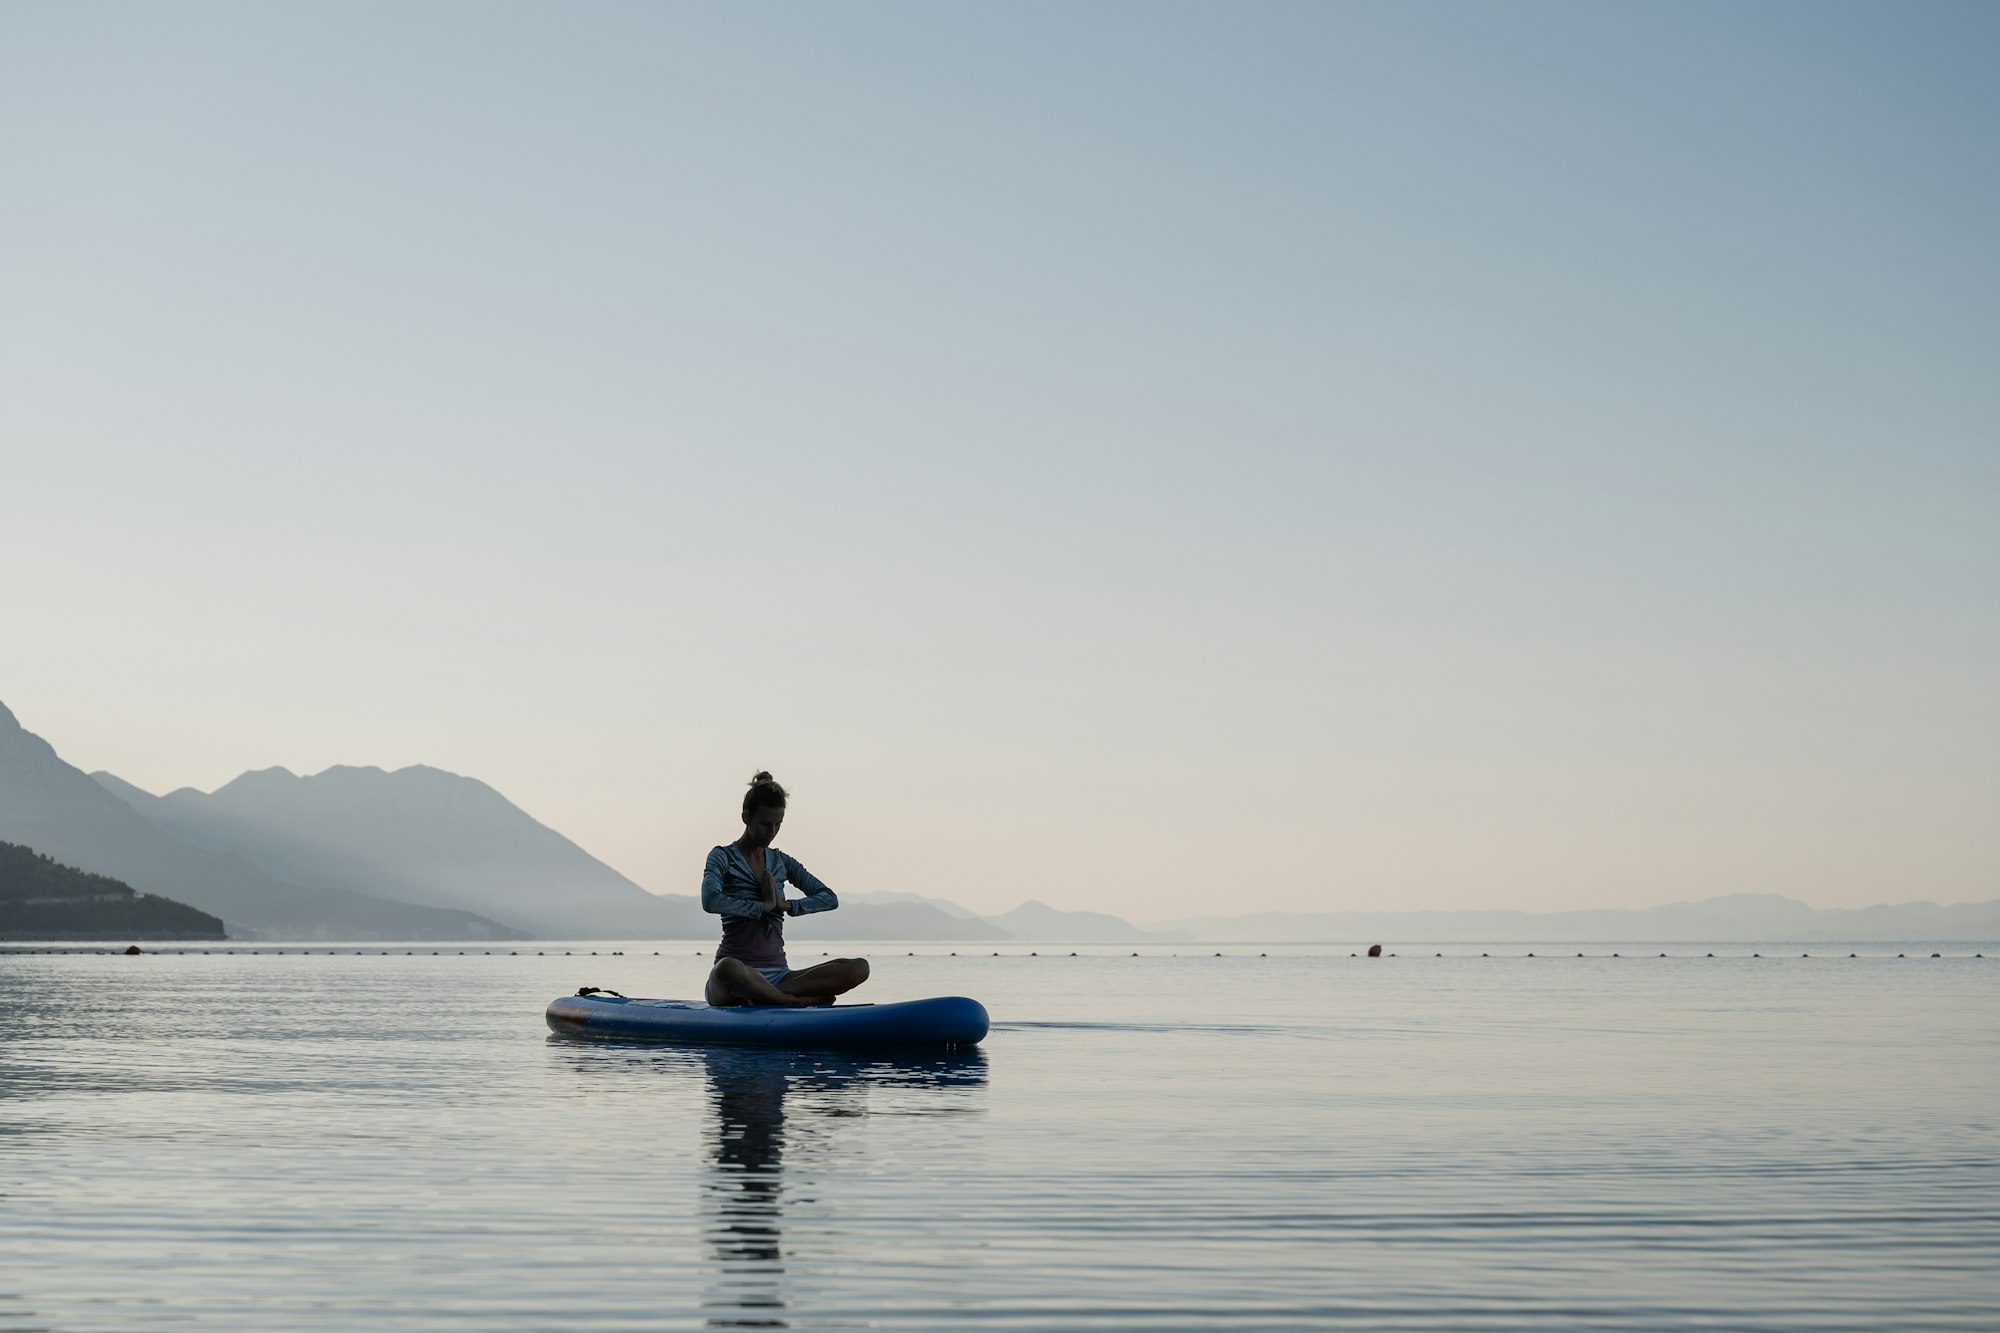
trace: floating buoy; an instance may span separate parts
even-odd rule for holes
[[[123,953],[128,956],[140,955],[144,952],[138,945],[129,945]]]

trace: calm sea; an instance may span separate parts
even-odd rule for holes
[[[986,1002],[996,1026],[982,1051],[957,1058],[878,1060],[583,1044],[550,1037],[542,1006],[585,983],[650,995],[693,995],[705,970],[694,945],[535,945],[526,951],[311,953],[0,954],[0,1329],[889,1327],[904,1328],[1928,1329],[2000,1327],[2000,950],[1991,945],[1391,945],[1398,958],[1350,958],[1348,948],[1103,947],[841,945],[874,958],[873,1000],[965,993]]]

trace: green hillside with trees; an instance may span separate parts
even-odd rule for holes
[[[121,881],[71,868],[25,846],[0,841],[0,940],[43,940],[224,939],[223,921],[184,903],[137,892]]]

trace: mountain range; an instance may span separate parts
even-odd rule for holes
[[[302,778],[281,767],[248,772],[209,794],[188,787],[157,797],[106,772],[92,774],[96,782],[160,830],[193,847],[240,857],[279,880],[311,889],[364,893],[432,908],[478,913],[537,937],[614,938],[686,937],[709,932],[708,920],[691,897],[654,895],[532,817],[483,782],[422,765],[386,772],[380,768],[339,766]]]
[[[64,762],[46,741],[23,728],[4,704],[0,704],[0,840],[23,845],[69,866],[122,881],[135,890],[185,903],[222,919],[231,935],[239,937],[317,939],[519,939],[519,933],[481,914],[421,906],[339,889],[315,890],[281,880],[237,855],[185,843],[153,824],[82,771]]]
[[[70,765],[0,703],[0,839],[220,917],[234,936],[270,939],[697,939],[713,937],[717,925],[692,896],[651,893],[476,779],[421,765],[395,770],[340,765],[306,777],[279,767],[249,772],[210,793],[188,788],[157,796],[104,771],[89,775]],[[949,900],[905,892],[842,892],[842,910],[794,919],[787,934],[798,940],[1016,940],[1079,943],[1389,941],[1393,942],[1875,940],[2000,940],[2000,901],[1943,906],[1919,902],[1851,910],[1819,909],[1774,894],[1736,894],[1654,908],[1535,913],[1513,911],[1269,913],[1188,917],[1141,926],[1109,914],[1061,910],[1032,899],[1005,913],[985,917]]]
[[[85,775],[0,705],[0,838],[213,914],[238,938],[323,939],[709,938],[717,927],[693,895],[654,895],[540,822],[482,781],[422,765],[398,769],[339,766],[305,777],[280,767],[248,772],[210,793],[186,788],[158,796],[105,771]],[[944,900],[866,892],[843,895],[842,911],[797,918],[787,932],[796,939],[1007,940],[1015,933]],[[1078,914],[1090,929],[1100,921],[1096,914]]]

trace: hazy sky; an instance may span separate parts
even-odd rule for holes
[[[784,844],[838,887],[938,893],[992,911],[1030,897],[1146,918],[1265,909],[1638,905],[1732,891],[1780,891],[1820,905],[2000,897],[2000,7],[1990,4],[96,5],[0,3],[0,698],[71,761],[162,791],[266,766],[427,763],[480,777],[652,889],[691,893],[752,769],[770,766],[795,792]]]

